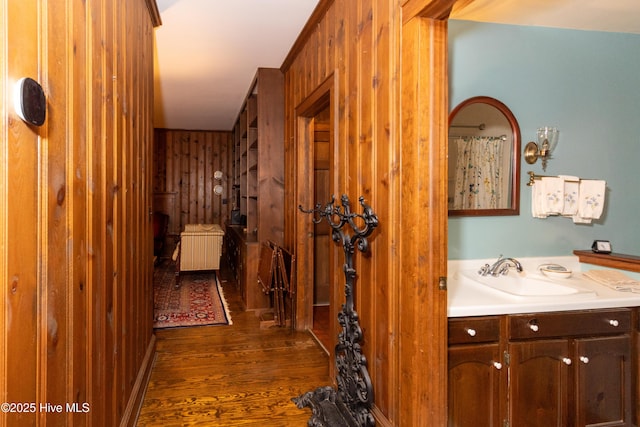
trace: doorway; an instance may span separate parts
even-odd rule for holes
[[[312,331],[325,350],[331,345],[330,332],[330,317],[331,313],[330,300],[330,286],[329,263],[331,239],[331,230],[326,220],[314,225],[313,266],[314,275],[313,286],[313,316]],[[330,183],[331,179],[330,144],[330,104],[313,117],[313,145],[314,171],[313,176],[314,200],[318,203],[327,203],[331,197]]]
[[[310,331],[331,356],[337,337],[337,311],[335,307],[334,274],[335,245],[332,239],[330,226],[324,220],[315,225],[310,215],[298,211],[296,222],[296,250],[297,272],[296,311],[296,328]],[[318,203],[323,206],[328,203],[335,192],[335,179],[336,170],[334,156],[335,133],[333,108],[338,104],[333,100],[335,83],[332,74],[296,108],[297,125],[296,146],[296,195],[298,203],[305,208],[312,208]]]

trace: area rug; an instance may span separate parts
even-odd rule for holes
[[[175,290],[175,271],[174,264],[170,261],[162,261],[154,269],[154,328],[165,328],[212,325],[228,325],[232,324],[230,315],[217,274],[213,272],[191,272],[181,274],[180,278],[181,286]]]

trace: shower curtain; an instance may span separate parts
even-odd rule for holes
[[[452,209],[495,209],[504,207],[501,198],[505,194],[504,174],[510,173],[502,168],[503,160],[503,147],[504,141],[502,137],[482,136],[465,136],[453,138],[453,145],[457,153],[454,196]]]

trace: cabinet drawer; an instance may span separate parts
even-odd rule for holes
[[[500,335],[500,319],[496,316],[477,318],[471,317],[450,319],[448,322],[448,344],[454,344],[482,343],[491,342],[495,342],[499,341]]]
[[[539,313],[535,314],[510,315],[508,320],[510,332],[509,339],[529,339],[545,337],[559,337],[586,336],[608,334],[617,334],[628,333],[631,329],[631,309],[612,309],[605,310]]]

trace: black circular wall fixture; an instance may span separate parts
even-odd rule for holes
[[[40,84],[36,81],[28,77],[19,80],[16,84],[14,98],[14,104],[16,112],[23,121],[36,126],[40,126],[44,124],[46,116],[46,98],[43,90]]]

